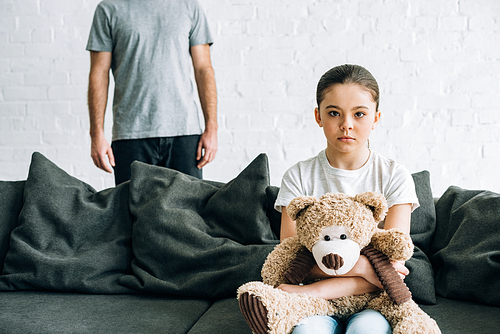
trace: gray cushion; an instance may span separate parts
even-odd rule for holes
[[[22,208],[23,202],[23,197],[25,181],[0,181],[0,199],[1,197],[0,206],[0,274],[1,274],[5,257],[9,248],[10,236],[11,232],[17,224],[18,217]]]
[[[138,162],[132,163],[132,175],[130,183],[130,210],[134,217],[133,238],[133,250],[135,258],[131,264],[136,277],[126,277],[120,282],[138,290],[159,293],[206,298],[220,298],[235,294],[236,289],[242,284],[252,280],[260,280],[261,268],[268,254],[278,242],[272,230],[267,216],[268,206],[266,189],[269,185],[269,174],[267,156],[262,154],[257,158],[233,180],[224,185],[219,185],[194,178],[173,170],[149,165]]]
[[[436,292],[443,297],[476,301],[500,307],[500,194],[487,191],[467,190],[452,186],[441,197],[436,204],[437,226],[429,252],[429,256],[436,273]]]
[[[98,192],[88,185],[70,176],[39,153],[34,152],[25,186],[24,203],[18,222],[10,237],[10,247],[5,258],[3,274],[0,278],[0,290],[35,289],[97,293],[123,293],[133,291],[118,284],[118,278],[131,273],[131,238],[132,218],[128,211],[128,183],[115,188]]]
[[[413,212],[411,216],[411,234],[414,244],[426,253],[429,249],[436,226],[436,215],[433,195],[430,184],[430,173],[427,171],[422,171],[417,173],[412,174],[418,199],[419,199],[420,207]]]
[[[434,202],[430,185],[430,175],[428,171],[423,171],[412,174],[414,181],[416,190],[420,205],[412,214],[411,219],[411,237],[415,246],[415,251],[413,257],[405,263],[411,273],[405,278],[405,282],[412,293],[413,298],[417,303],[432,304],[436,303],[435,289],[435,285],[432,266],[427,256],[424,252],[429,249],[432,238],[436,225],[436,219]]]

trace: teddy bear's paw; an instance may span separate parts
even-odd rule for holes
[[[256,295],[252,295],[248,292],[245,292],[239,295],[239,303],[240,309],[247,323],[254,334],[266,334],[269,332],[267,312],[266,308]]]

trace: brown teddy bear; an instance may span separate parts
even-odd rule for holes
[[[287,212],[296,223],[296,236],[284,240],[270,253],[263,266],[262,272],[263,282],[250,282],[241,286],[238,290],[238,298],[241,311],[254,334],[288,334],[301,319],[315,315],[323,315],[336,316],[343,320],[364,309],[373,309],[385,316],[392,328],[394,334],[424,333],[428,334],[441,333],[435,321],[428,316],[411,298],[411,294],[389,261],[409,260],[413,253],[413,245],[410,237],[405,233],[396,229],[386,230],[378,228],[378,223],[383,220],[387,212],[387,205],[384,197],[376,193],[366,192],[353,197],[342,194],[327,194],[319,198],[304,196],[294,199],[287,207]],[[282,283],[301,284],[315,263],[326,273],[332,275],[341,275],[349,271],[357,261],[361,253],[365,255],[372,263],[385,290],[331,300],[300,294],[288,293],[276,288]]]

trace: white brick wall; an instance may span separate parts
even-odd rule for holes
[[[430,170],[434,195],[440,196],[449,185],[500,192],[500,173],[495,172],[500,162],[500,0],[200,0],[206,11],[216,38],[212,53],[219,94],[219,151],[216,160],[204,169],[205,178],[228,182],[260,152],[269,154],[272,184],[278,185],[285,170],[297,161],[314,155],[325,147],[325,140],[313,117],[315,85],[323,72],[338,64],[357,63],[367,67],[377,78],[381,87],[382,123],[371,136],[371,148],[405,165],[412,172],[424,169]],[[99,0],[0,0],[0,180],[26,179],[31,152],[40,151],[66,171],[100,189],[113,186],[113,177],[95,168],[90,160],[86,98],[89,57],[85,47],[93,12]],[[109,139],[111,123],[108,111],[106,129]]]

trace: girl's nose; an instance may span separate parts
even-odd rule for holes
[[[353,129],[351,120],[347,117],[346,117],[341,124],[340,128],[342,131],[351,130]]]

